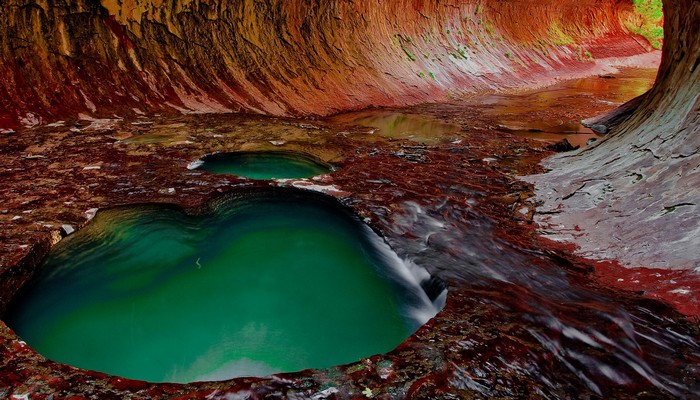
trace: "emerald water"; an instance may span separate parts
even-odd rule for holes
[[[219,200],[213,212],[199,216],[188,215],[177,208],[165,206],[141,206],[100,211],[87,227],[57,244],[43,264],[33,285],[15,300],[5,320],[21,338],[47,358],[79,367],[135,379],[178,382],[226,379],[239,376],[262,376],[277,372],[329,367],[393,349],[442,307],[428,299],[420,284],[428,272],[405,265],[375,233],[332,200],[290,189],[280,189]]]
[[[259,180],[297,178],[306,178],[330,172],[330,168],[322,163],[307,156],[293,153],[277,152],[238,152],[234,153],[220,153],[209,155],[193,165],[193,168],[220,174],[230,174]]]

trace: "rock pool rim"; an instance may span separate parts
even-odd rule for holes
[[[159,202],[140,202],[129,204],[122,204],[103,208],[97,211],[99,213],[103,211],[139,208],[140,209],[156,209],[178,211],[189,217],[203,217],[215,214],[228,204],[241,202],[255,205],[257,199],[264,201],[305,202],[313,202],[315,206],[328,208],[352,220],[359,228],[364,227],[372,232],[392,252],[403,261],[389,244],[379,230],[366,222],[349,207],[333,196],[311,190],[287,187],[255,187],[238,189],[215,195],[199,206],[186,207],[179,204]],[[373,357],[394,352],[412,338],[443,311],[448,301],[448,287],[442,279],[428,272],[426,268],[417,266],[428,275],[419,282],[420,288],[433,305],[438,304],[437,311],[430,319],[423,322],[391,350],[382,353],[363,355],[361,359]],[[32,251],[17,264],[25,263],[32,268],[27,281],[20,285],[19,289],[0,304],[3,308],[0,319],[4,323],[8,310],[21,298],[23,293],[31,288],[40,275],[41,268],[54,246],[60,242],[60,240],[46,247],[41,246],[37,252]],[[110,377],[125,382],[140,382],[164,385],[185,386],[195,383],[207,383],[208,381],[176,382],[152,382],[142,379],[125,377],[95,370],[78,367],[57,360],[47,359],[47,361],[68,367],[85,374]],[[320,368],[312,368],[296,371],[284,371],[265,376],[243,376],[217,381],[209,381],[211,383],[233,382],[238,380],[265,379],[271,376],[290,374],[297,374],[304,371],[321,370],[349,365],[361,361],[357,361]],[[21,337],[16,338],[31,351],[43,357],[42,353],[23,341]],[[67,237],[91,224],[94,218],[91,219]],[[395,278],[384,278],[391,280]]]
[[[366,226],[374,232],[384,243],[388,244],[383,233],[368,221],[363,221],[361,217],[357,215],[353,209],[334,197],[317,191],[291,187],[247,187],[213,195],[203,205],[188,207],[176,203],[158,202],[139,202],[123,204],[101,208],[96,211],[115,210],[137,207],[169,209],[182,211],[188,216],[201,216],[214,213],[227,202],[238,200],[245,200],[256,197],[293,199],[312,198],[318,202],[334,208],[360,224]],[[31,286],[36,277],[39,268],[48,256],[51,249],[61,240],[51,243],[45,241],[37,243],[24,258],[19,261],[15,266],[27,268],[31,270],[27,280],[20,285],[15,293],[8,297],[0,297],[0,320],[3,321],[8,309],[24,290]],[[430,277],[423,288],[430,300],[435,300],[448,286],[438,277],[429,273]],[[93,217],[69,234],[64,236],[60,240],[76,233],[92,222]],[[393,247],[389,246],[393,252]],[[425,268],[421,268],[427,272]]]
[[[243,175],[231,174],[225,174],[208,171],[205,167],[207,162],[231,160],[248,157],[263,157],[267,156],[294,159],[304,161],[313,166],[326,171],[325,174],[333,172],[338,169],[334,165],[306,152],[290,150],[242,150],[240,151],[221,151],[206,154],[188,165],[188,169],[208,172],[220,175],[230,175],[253,180],[274,180],[272,179],[264,179],[250,178]],[[290,178],[293,179],[306,179],[322,175],[318,174],[303,178]]]

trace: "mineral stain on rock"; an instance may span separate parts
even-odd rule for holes
[[[0,35],[3,39],[0,87],[3,95],[0,126],[31,126],[84,113],[102,116],[137,116],[146,112],[175,113],[245,112],[281,116],[325,115],[372,106],[402,106],[487,90],[521,87],[548,82],[565,73],[587,75],[600,68],[595,60],[634,55],[647,50],[645,42],[630,34],[623,23],[634,17],[631,2],[610,0],[520,2],[432,0],[352,3],[341,1],[326,3],[268,0],[259,2],[193,1],[171,4],[156,0],[91,1],[81,0],[68,5],[55,0],[39,3],[22,0],[0,4]]]

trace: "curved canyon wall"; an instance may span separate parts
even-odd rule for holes
[[[649,49],[646,40],[627,31],[624,23],[632,18],[632,0],[599,0],[555,1],[523,0],[495,1],[480,0],[312,1],[134,0],[8,0],[0,5],[0,130],[75,118],[82,114],[94,117],[133,116],[143,113],[245,112],[285,116],[322,115],[374,106],[394,106],[441,100],[483,90],[543,85],[558,77],[590,73],[599,65],[596,61],[642,53]],[[666,42],[658,81],[651,92],[627,107],[624,117],[604,118],[598,122],[620,124],[609,139],[580,153],[553,158],[548,165],[556,171],[535,179],[544,208],[540,221],[559,237],[577,242],[585,253],[602,258],[623,258],[628,265],[697,268],[698,222],[698,99],[700,87],[698,75],[700,3],[694,0],[666,2]]]
[[[616,259],[626,266],[692,270],[700,272],[700,141],[700,2],[693,0],[675,0],[664,3],[666,41],[664,45],[662,62],[655,86],[646,94],[630,103],[631,107],[621,107],[625,112],[614,112],[597,120],[603,124],[612,124],[610,137],[598,144],[576,153],[558,156],[548,160],[546,164],[553,171],[532,179],[536,184],[538,198],[544,202],[539,221],[555,239],[571,241],[579,245],[583,254],[599,259]],[[691,292],[682,288],[676,293],[683,295]]]
[[[632,0],[603,0],[550,1],[530,0],[489,1],[485,0],[302,1],[146,0],[7,0],[0,5],[0,129],[35,125],[87,114],[93,116],[126,116],[152,112],[245,112],[284,116],[323,115],[368,107],[415,104],[488,89],[541,85],[562,74],[580,72],[593,67],[596,59],[644,53],[647,42],[627,32],[623,22],[632,14]]]

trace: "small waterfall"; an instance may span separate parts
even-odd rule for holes
[[[403,312],[411,324],[411,329],[415,331],[438,313],[445,306],[447,295],[447,290],[441,280],[430,275],[428,271],[411,260],[399,257],[384,240],[367,226],[363,224],[364,235],[374,248],[380,261],[379,265],[386,265],[392,271],[378,271],[384,276],[389,279],[403,291],[407,294],[409,300],[406,304]]]

